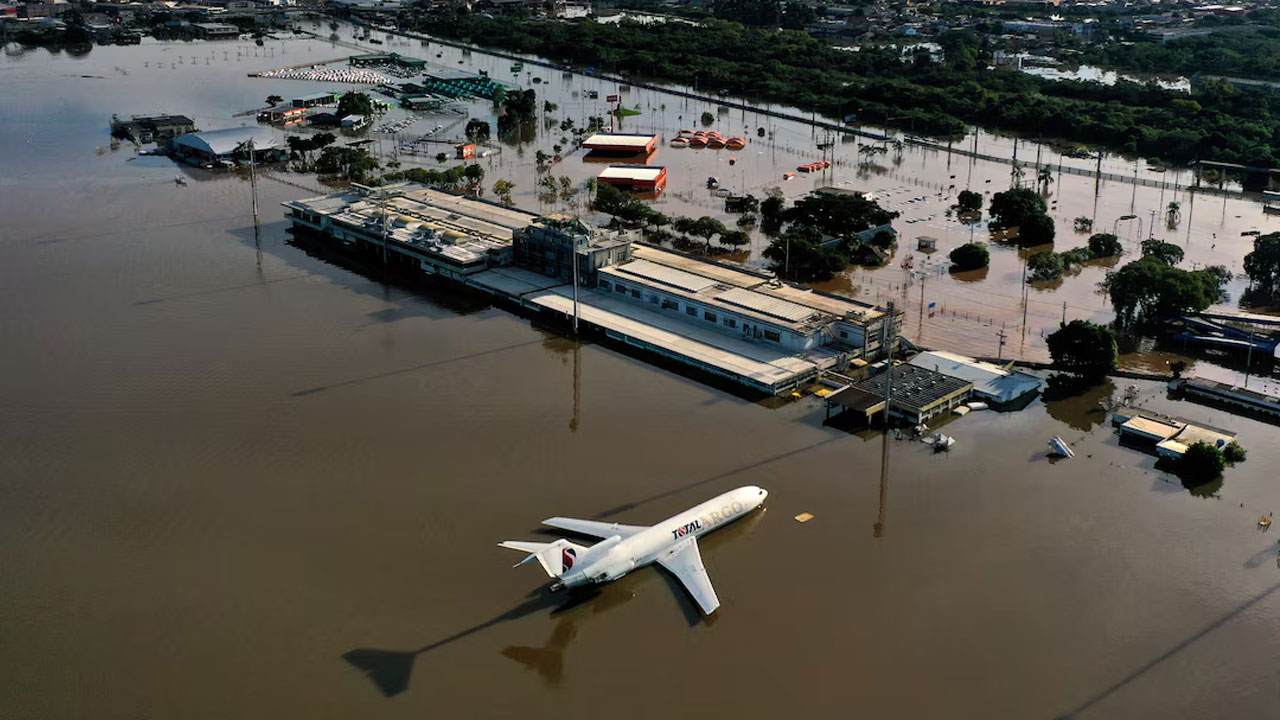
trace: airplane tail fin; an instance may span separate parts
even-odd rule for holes
[[[557,578],[571,570],[588,549],[563,539],[559,539],[550,543],[545,543],[518,541],[506,541],[499,543],[500,547],[529,553],[516,567],[536,560],[550,577]]]

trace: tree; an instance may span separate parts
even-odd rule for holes
[[[1018,244],[1024,247],[1053,243],[1056,233],[1056,226],[1052,218],[1043,213],[1025,218],[1019,227]]]
[[[1181,262],[1184,256],[1184,251],[1179,246],[1153,238],[1142,241],[1142,257],[1151,259],[1169,266],[1174,266]]]
[[[821,242],[821,233],[814,228],[803,226],[793,226],[780,236],[774,239],[762,254],[771,262],[771,269],[785,278],[805,282],[828,280],[849,265],[849,258],[836,247],[824,246]]]
[[[1084,376],[1091,379],[1100,379],[1115,367],[1118,355],[1118,349],[1113,332],[1107,328],[1084,320],[1073,320],[1048,336],[1046,340],[1054,366],[1059,369]]]
[[[1005,229],[1022,226],[1028,217],[1045,214],[1047,207],[1045,202],[1034,190],[1027,188],[1016,188],[993,194],[989,204],[988,212],[991,217],[991,225],[993,229]]]
[[[1093,227],[1093,220],[1086,216],[1079,216],[1074,219],[1074,228],[1076,232],[1090,232]]]
[[[950,253],[949,258],[959,271],[964,271],[977,269],[987,266],[990,258],[988,249],[983,243],[971,242],[958,247]]]
[[[983,198],[980,193],[968,190],[963,190],[958,194],[957,201],[957,208],[960,213],[980,212],[983,204]]]
[[[1065,264],[1061,255],[1047,250],[1031,256],[1028,260],[1028,282],[1042,282],[1055,280],[1061,277],[1065,271]]]
[[[824,234],[833,237],[847,238],[855,233],[892,222],[900,213],[884,210],[876,201],[859,194],[850,195],[827,193],[814,193],[797,200],[793,206],[782,213],[782,218],[790,223],[810,226],[816,228]]]
[[[744,231],[738,230],[731,230],[721,234],[720,243],[735,248],[744,246],[750,244],[750,235]]]
[[[767,233],[773,234],[780,230],[783,221],[782,216],[785,209],[785,199],[780,195],[770,194],[761,204],[760,208],[762,229]]]
[[[465,127],[465,134],[467,138],[473,142],[480,143],[487,142],[491,136],[491,129],[488,122],[475,118],[471,118],[467,123]]]
[[[705,242],[707,255],[711,254],[711,238],[717,235],[723,235],[729,231],[723,223],[717,219],[706,216],[702,216],[695,221],[692,230],[692,234],[703,238]]]
[[[1249,278],[1251,290],[1265,303],[1275,302],[1280,296],[1280,233],[1271,233],[1256,238],[1253,251],[1244,257],[1244,270]]]
[[[371,157],[362,149],[337,146],[330,146],[323,150],[316,163],[316,170],[322,173],[332,174],[355,181],[360,181],[364,180],[368,172],[378,167],[377,161]]]
[[[1177,228],[1181,218],[1180,203],[1176,201],[1170,201],[1167,206],[1166,213],[1166,225],[1168,229],[1172,230]]]
[[[1167,265],[1151,257],[1144,257],[1108,274],[1102,285],[1107,290],[1116,313],[1116,326],[1125,327],[1137,321],[1153,321],[1163,315],[1187,311],[1202,311],[1217,301],[1224,278],[1221,274],[1210,270],[1188,271]]]
[[[338,116],[357,115],[372,116],[375,112],[375,105],[369,95],[356,91],[350,91],[340,96],[337,111]]]
[[[275,106],[283,102],[283,98],[281,96],[272,94],[274,95],[269,95],[266,99],[266,103],[271,106]]]
[[[484,168],[476,164],[471,164],[464,167],[463,174],[471,187],[476,190],[480,189],[481,184],[483,181],[485,174]]]
[[[1227,464],[1232,465],[1244,462],[1247,456],[1246,450],[1235,441],[1230,441],[1222,450],[1224,460]]]
[[[1221,475],[1225,466],[1225,460],[1222,451],[1214,445],[1201,441],[1190,445],[1177,462],[1177,470],[1179,474],[1188,480],[1198,484],[1215,479]]]
[[[1119,240],[1114,234],[1106,233],[1099,233],[1091,236],[1088,241],[1088,248],[1090,253],[1093,258],[1098,258],[1116,256],[1122,254],[1122,246]]]
[[[1053,174],[1051,168],[1044,166],[1040,168],[1037,174],[1037,181],[1042,189],[1042,193],[1047,193],[1049,185],[1053,182]]]
[[[700,119],[703,126],[709,126],[715,123],[715,116],[708,112],[703,112]]]
[[[515,188],[514,184],[506,180],[497,180],[493,186],[492,190],[494,194],[503,205],[510,206],[514,205],[512,194]]]

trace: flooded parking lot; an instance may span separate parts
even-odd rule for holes
[[[595,343],[581,345],[446,286],[398,284],[369,267],[291,245],[278,204],[308,191],[273,179],[260,182],[263,231],[255,244],[247,177],[176,169],[168,160],[97,151],[112,113],[188,113],[205,129],[235,125],[268,94],[311,93],[329,84],[249,78],[247,72],[343,55],[324,43],[298,40],[237,62],[234,43],[97,48],[84,57],[8,47],[0,68],[3,183],[0,354],[0,673],[9,680],[0,716],[22,718],[463,716],[553,718],[577,707],[631,719],[678,711],[759,717],[861,713],[955,717],[1091,717],[1267,715],[1276,699],[1277,536],[1256,531],[1256,517],[1276,509],[1274,427],[1165,398],[1161,383],[1140,383],[1141,404],[1237,431],[1250,459],[1194,495],[1141,452],[1119,446],[1100,404],[1124,387],[1035,404],[1018,414],[974,413],[945,425],[958,442],[950,453],[826,426],[816,399],[765,407]],[[537,536],[538,520],[560,514],[647,525],[726,490],[751,483],[769,489],[768,509],[706,539],[702,555],[724,605],[711,622],[696,622],[691,602],[657,569],[638,572],[569,607],[539,590],[544,578],[495,542]],[[849,273],[849,291],[894,294],[917,225],[946,251],[970,232],[945,217],[946,175],[970,173],[958,159],[906,148],[902,163],[863,178],[837,163],[834,178],[780,184],[791,198],[820,183],[858,183],[913,220],[893,267]],[[1197,198],[1179,230],[1190,262],[1240,262],[1249,227],[1268,227],[1254,203]],[[929,277],[923,295],[955,308],[1018,318],[1019,252],[999,249],[985,278]],[[1157,205],[1159,189],[1105,184],[1066,174],[1051,188],[1063,219],[1097,208],[1098,225]],[[671,212],[715,211],[699,184],[725,156],[663,147],[657,156],[672,167]],[[1033,289],[1028,316],[1055,324],[1065,300],[1073,317],[1107,312],[1091,288],[1105,268],[1088,268],[1056,289]],[[774,144],[743,170],[743,187],[765,187],[805,156],[807,130],[778,123]],[[521,205],[538,209],[526,173],[536,144],[496,155],[486,181],[511,176]],[[1008,182],[1008,165],[974,163],[972,184]],[[1050,463],[1043,451],[1053,434],[1074,443],[1076,459]],[[573,154],[554,170],[585,179],[595,169]],[[926,339],[946,326],[937,314],[922,327]],[[305,187],[315,178],[272,174]]]

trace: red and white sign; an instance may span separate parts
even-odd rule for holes
[[[607,102],[614,103],[620,101],[620,96],[615,94],[616,95],[607,95]]]

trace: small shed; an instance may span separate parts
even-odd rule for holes
[[[924,252],[933,252],[937,250],[937,239],[930,236],[919,236],[917,239],[917,250]]]
[[[470,159],[476,156],[476,143],[464,143],[455,146],[457,159]]]

